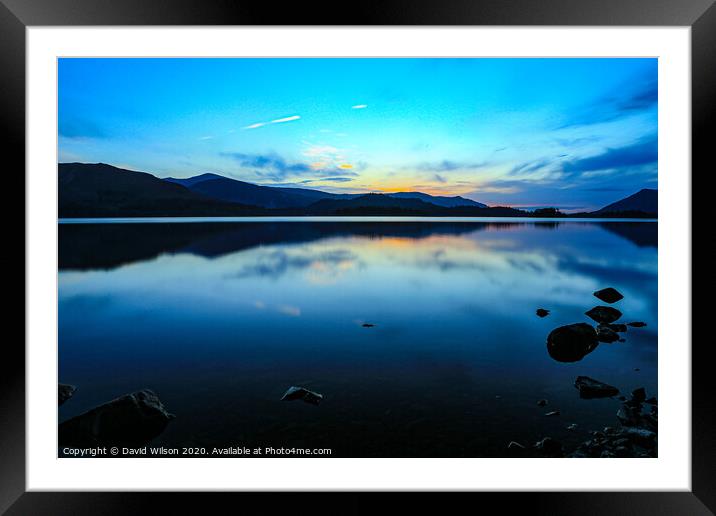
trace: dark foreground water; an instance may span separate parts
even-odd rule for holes
[[[528,444],[550,435],[570,447],[589,438],[589,431],[615,425],[619,403],[616,399],[582,400],[573,385],[577,375],[586,375],[619,387],[625,394],[640,386],[657,397],[657,223],[645,222],[478,223],[474,222],[295,222],[88,224],[59,224],[59,381],[79,386],[75,396],[59,409],[60,422],[120,395],[144,388],[153,389],[176,418],[152,444],[173,447],[272,447],[331,448],[333,456],[369,457],[503,457],[510,440]],[[589,320],[583,312],[600,303],[591,292],[609,285],[621,291],[626,298],[614,305],[625,314],[620,322],[646,321],[647,328],[629,328],[622,343],[602,344],[578,363],[558,363],[547,354],[546,337],[555,326]],[[319,406],[278,400],[291,384],[321,392],[326,398]],[[539,306],[552,311],[543,320],[534,314]],[[535,403],[543,397],[550,403],[542,408]],[[545,417],[550,410],[560,410],[560,416]],[[576,422],[576,432],[565,429]]]

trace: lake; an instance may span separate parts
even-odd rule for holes
[[[617,424],[618,399],[581,399],[573,381],[584,374],[628,392],[643,385],[649,396],[657,396],[657,223],[640,221],[488,220],[375,220],[358,218],[290,221],[265,220],[177,223],[159,221],[59,224],[59,382],[77,385],[77,393],[59,409],[60,422],[123,394],[149,387],[176,417],[152,444],[173,447],[277,447],[328,448],[338,457],[505,457],[510,440],[529,445],[549,435],[571,448],[590,438],[589,432]],[[592,292],[614,286],[625,298],[613,305],[625,314],[619,322],[644,321],[647,327],[627,329],[623,342],[603,343],[577,363],[556,362],[547,352],[546,337],[556,326],[589,321],[584,312],[601,303]],[[279,399],[291,385],[307,387],[326,396],[319,406]],[[536,317],[536,308],[550,309],[548,317]],[[557,409],[560,416],[544,416]]]

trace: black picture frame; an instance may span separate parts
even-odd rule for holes
[[[31,26],[116,25],[534,25],[567,26],[691,26],[692,76],[692,169],[705,174],[713,167],[711,134],[716,133],[716,7],[713,0],[446,0],[390,0],[362,2],[358,5],[287,2],[283,4],[222,0],[0,0],[0,110],[5,136],[2,143],[7,174],[15,175],[14,197],[24,199],[24,181],[17,171],[25,169],[25,30]],[[25,492],[25,351],[20,338],[5,338],[0,366],[0,420],[0,513],[11,515],[33,515],[136,514],[156,511],[157,504],[161,504],[160,514],[190,514],[206,512],[208,507],[222,505],[237,513],[248,503],[261,503],[262,512],[280,506],[336,514],[372,512],[386,503],[383,493],[343,493],[340,501],[330,500],[335,494],[273,494],[269,497],[251,493],[53,493]],[[466,502],[476,509],[489,500],[510,513],[521,509],[533,514],[665,514],[699,515],[716,513],[716,431],[712,393],[710,351],[713,339],[692,342],[692,491],[684,492],[485,493],[461,495],[472,498]],[[410,498],[424,509],[445,510],[444,500],[419,494]],[[19,209],[6,202],[4,211],[15,221]],[[25,305],[17,300],[7,312],[24,310]],[[666,344],[688,346],[688,342]]]

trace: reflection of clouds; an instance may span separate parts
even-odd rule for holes
[[[301,308],[289,305],[280,305],[276,308],[278,312],[293,317],[297,317],[301,315]]]
[[[356,255],[346,249],[336,249],[314,252],[309,249],[296,250],[280,249],[275,249],[267,252],[260,253],[253,263],[243,265],[238,273],[234,274],[233,278],[265,277],[276,279],[293,270],[310,270],[312,278],[316,279],[320,275],[333,278],[343,271],[349,270],[356,265]]]

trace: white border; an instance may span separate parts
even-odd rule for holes
[[[380,490],[690,490],[690,362],[691,358],[690,281],[690,28],[681,28],[421,28],[250,28],[228,27],[194,28],[95,28],[31,27],[27,34],[27,265],[27,490],[264,490],[369,489]],[[56,256],[56,57],[61,56],[149,56],[659,56],[659,241],[659,313],[670,315],[659,320],[659,364],[660,438],[658,459],[254,459],[56,459],[56,339],[57,335]]]

